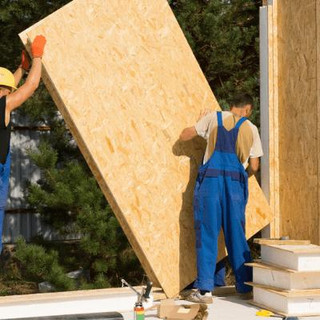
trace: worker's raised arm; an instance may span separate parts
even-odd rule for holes
[[[18,85],[22,78],[26,70],[27,72],[30,68],[30,63],[28,58],[27,55],[26,51],[23,50],[21,56],[21,63],[17,70],[16,70],[14,74],[15,84],[17,88],[18,86]]]
[[[179,139],[182,141],[187,141],[192,139],[198,135],[198,134],[194,126],[190,127],[188,127],[184,129],[183,130],[180,135]]]
[[[195,126],[184,128],[180,135],[180,140],[183,141],[187,141],[192,139],[197,136],[200,136],[206,139],[208,138],[208,127],[211,120],[212,115],[212,111],[208,109],[205,109],[200,112],[200,115],[197,122]]]
[[[10,112],[17,108],[29,98],[34,92],[38,88],[40,80],[42,63],[41,60],[43,54],[44,48],[46,41],[45,37],[41,36],[36,36],[31,46],[31,48],[33,59],[32,66],[28,76],[24,84],[20,87],[14,92],[7,96],[6,105],[7,110]],[[20,81],[19,77],[21,72],[17,71],[19,72],[15,76],[15,81]]]
[[[22,69],[23,68],[19,66],[17,70],[15,71],[13,75],[14,75],[15,82],[15,86],[17,87],[24,74],[25,71]]]

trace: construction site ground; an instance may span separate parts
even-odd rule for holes
[[[209,314],[207,320],[256,320],[285,319],[282,317],[267,317],[257,316],[256,312],[262,308],[260,308],[253,305],[248,301],[242,300],[238,297],[234,295],[229,295],[225,296],[214,297],[213,305],[208,305]],[[146,320],[159,320],[156,309],[146,311]],[[309,317],[298,317],[299,320],[320,320],[320,314],[319,316]],[[133,320],[133,312],[128,312],[123,314],[125,320]],[[189,304],[189,302],[182,300],[178,300],[174,302],[177,304]],[[289,320],[291,319],[287,318]]]

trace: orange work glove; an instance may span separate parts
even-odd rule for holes
[[[31,50],[33,58],[41,58],[43,54],[44,48],[46,43],[46,39],[45,37],[41,35],[37,35],[34,40],[31,46]]]
[[[25,50],[22,51],[21,60],[21,64],[20,66],[26,71],[28,71],[30,67],[30,64],[29,59]]]

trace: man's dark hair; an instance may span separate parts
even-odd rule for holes
[[[252,109],[253,107],[253,99],[250,95],[246,94],[237,94],[239,95],[235,95],[231,101],[231,107],[233,106],[238,108],[242,108],[247,105],[251,105]]]

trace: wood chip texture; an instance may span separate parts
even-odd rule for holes
[[[75,0],[19,35],[23,42],[32,41],[37,34],[45,34],[47,41],[43,62],[43,80],[72,133],[94,175],[149,277],[164,289],[167,296],[172,297],[196,278],[195,238],[193,223],[192,194],[198,166],[201,161],[205,144],[201,138],[185,143],[178,142],[178,137],[182,129],[195,123],[201,110],[207,108],[218,111],[219,106],[166,0],[132,0],[128,1],[104,0]],[[247,233],[250,237],[272,220],[271,210],[256,180],[252,178],[250,182],[250,196],[247,213]]]

